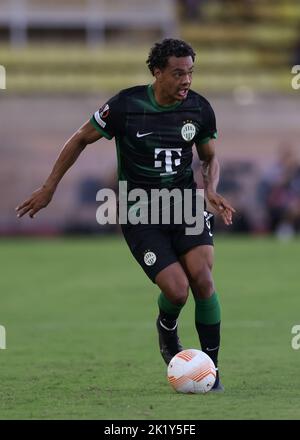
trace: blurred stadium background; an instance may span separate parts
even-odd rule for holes
[[[231,231],[262,233],[274,232],[283,237],[291,236],[299,230],[300,206],[299,135],[299,92],[291,87],[291,66],[300,63],[300,5],[298,0],[154,0],[150,2],[146,0],[0,0],[0,64],[6,68],[7,89],[0,91],[1,130],[0,207],[1,214],[0,235],[31,234],[54,234],[62,232],[111,233],[111,227],[101,228],[95,222],[96,203],[95,192],[102,187],[115,187],[116,152],[113,143],[103,140],[87,148],[75,166],[64,179],[51,205],[33,223],[30,219],[16,220],[13,208],[43,182],[65,140],[108,98],[123,88],[152,81],[145,62],[149,49],[155,41],[168,36],[179,37],[191,43],[197,52],[193,88],[211,101],[216,112],[219,132],[218,151],[222,166],[222,178],[218,190],[228,197],[240,212]]]

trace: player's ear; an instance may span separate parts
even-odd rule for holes
[[[153,73],[156,80],[159,81],[161,78],[162,71],[158,68],[154,68],[154,69]]]

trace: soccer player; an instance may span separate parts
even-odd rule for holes
[[[147,64],[154,78],[153,84],[134,87],[121,91],[104,104],[65,144],[49,176],[43,185],[15,210],[20,218],[27,212],[32,219],[38,211],[49,204],[59,182],[87,145],[93,143],[103,137],[110,139],[115,138],[117,150],[119,180],[128,182],[128,190],[139,188],[148,192],[152,189],[190,189],[195,191],[196,186],[191,168],[192,158],[192,148],[195,143],[202,168],[205,198],[221,217],[226,225],[231,225],[234,209],[217,191],[219,176],[219,165],[215,152],[215,141],[217,133],[214,111],[206,99],[190,89],[191,85],[195,55],[191,46],[181,40],[165,39],[150,50]],[[202,350],[209,355],[217,367],[220,342],[220,305],[212,277],[213,251],[212,214],[204,210],[204,228],[202,233],[197,235],[186,235],[186,223],[175,224],[173,216],[169,224],[122,224],[122,231],[132,253],[145,272],[161,291],[158,298],[159,315],[156,322],[161,354],[167,364],[182,348],[177,332],[179,315],[187,299],[190,287],[195,301],[195,323]],[[223,391],[218,372],[213,391]]]

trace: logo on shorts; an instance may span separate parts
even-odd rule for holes
[[[213,218],[213,214],[209,213],[206,211],[204,211],[204,216],[206,225],[209,231],[208,232],[210,237],[214,236],[213,235],[211,231],[211,224],[210,219]]]
[[[195,125],[189,122],[188,122],[184,124],[181,130],[181,134],[184,140],[187,141],[191,141],[194,137],[196,133],[196,129]]]
[[[146,253],[144,255],[144,261],[147,266],[151,266],[155,264],[157,258],[155,254],[156,253],[154,253],[150,251],[146,251]]]

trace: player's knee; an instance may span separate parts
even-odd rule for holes
[[[170,286],[169,293],[171,299],[172,297],[172,302],[177,305],[181,305],[183,306],[186,302],[188,297],[189,289],[189,284],[187,278],[183,277],[179,278],[181,279],[174,279]]]
[[[194,278],[192,283],[193,293],[196,297],[204,299],[204,298],[208,298],[213,294],[214,290],[214,284],[211,273],[208,269],[204,271],[200,271],[195,278]]]

